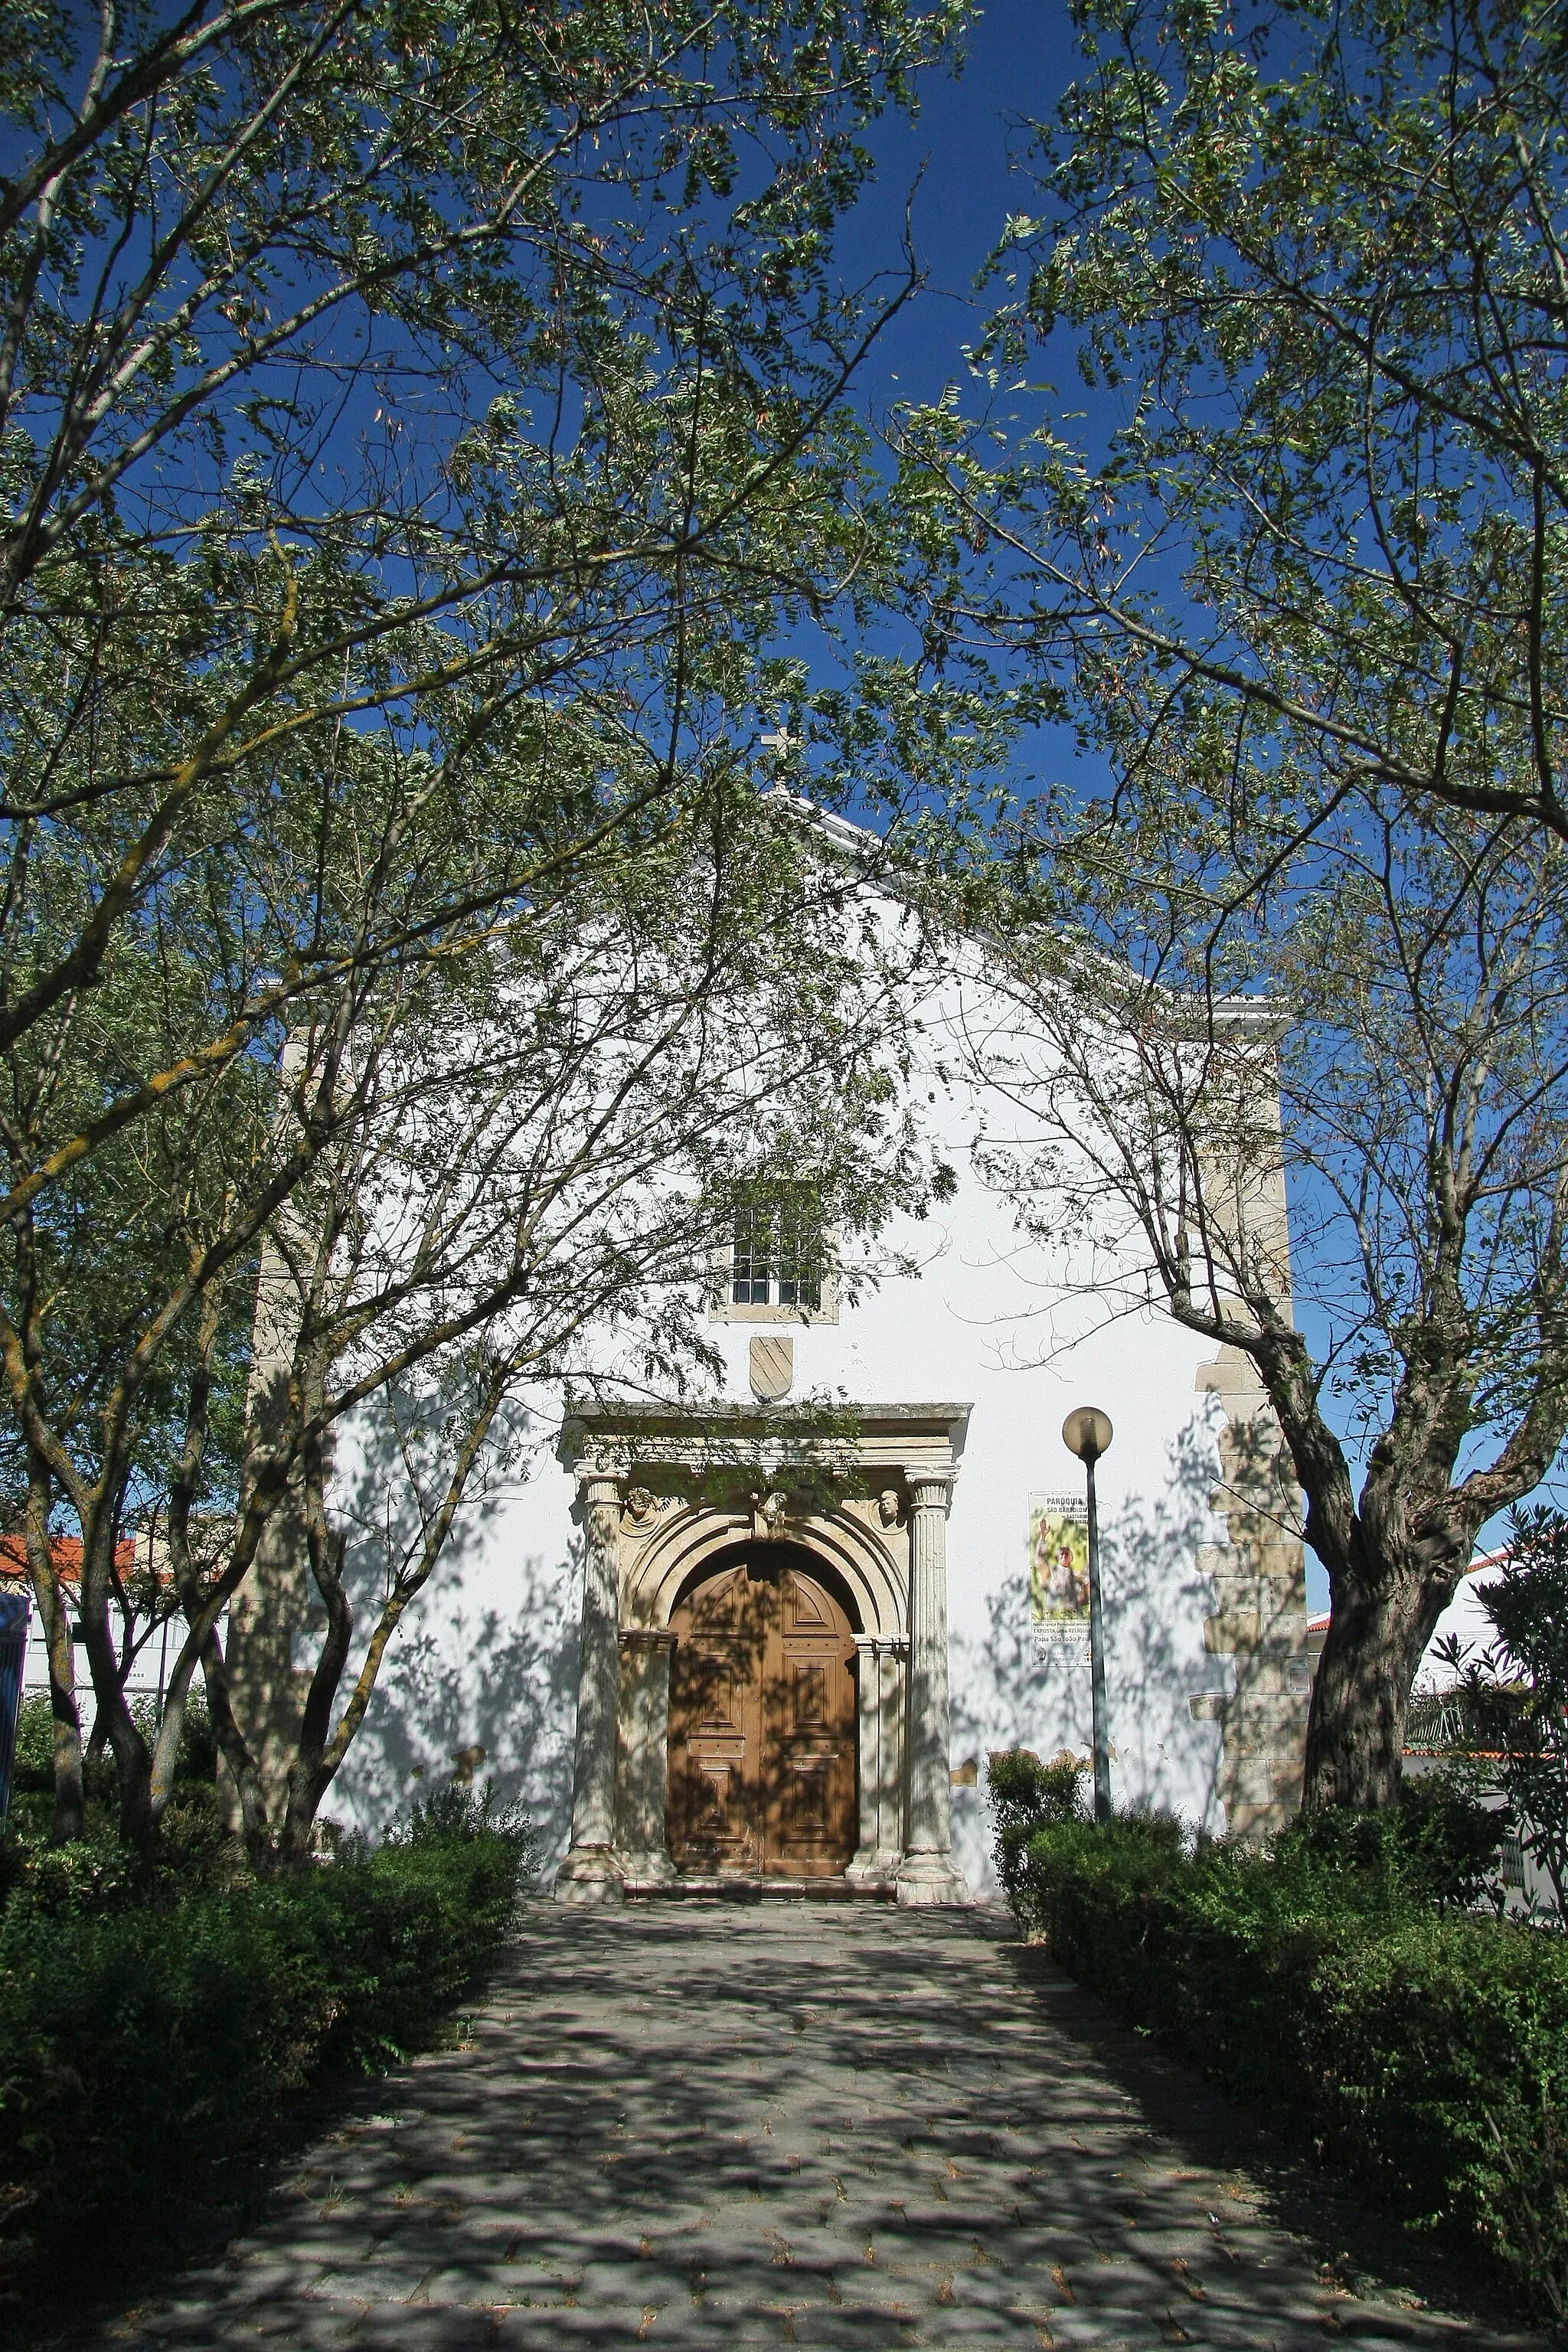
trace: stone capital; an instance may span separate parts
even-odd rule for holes
[[[917,1512],[947,1512],[956,1472],[945,1470],[938,1472],[921,1468],[910,1468],[905,1472],[913,1510]]]

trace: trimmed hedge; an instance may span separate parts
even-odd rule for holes
[[[68,2240],[79,2245],[111,2218],[121,2237],[163,2207],[201,2164],[241,2151],[323,2063],[374,2071],[427,2041],[433,2022],[468,1986],[509,1925],[530,1843],[525,1832],[453,1793],[388,1845],[282,1878],[151,1897],[92,1869],[86,1848],[24,1872],[0,1913],[0,2262],[12,2269]]]
[[[1121,1817],[1100,1829],[1072,1816],[1071,1795],[1031,1786],[1033,1759],[998,1759],[999,1862],[1014,1911],[1075,1977],[1183,2049],[1209,2076],[1306,2126],[1327,2158],[1352,2165],[1367,2196],[1424,2226],[1452,2229],[1483,2250],[1514,2290],[1561,2318],[1568,2309],[1568,1935],[1452,1908],[1452,1895],[1477,1876],[1476,1851],[1489,1834],[1460,1799],[1419,1799],[1404,1821],[1353,1816],[1300,1823],[1262,1852],[1205,1843],[1190,1852],[1175,1822]]]

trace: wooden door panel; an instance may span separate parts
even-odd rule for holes
[[[762,1864],[757,1782],[760,1715],[754,1628],[748,1627],[745,1572],[731,1570],[702,1587],[676,1618],[677,1643],[672,1660],[668,1832],[672,1856],[682,1869],[704,1874],[714,1872],[755,1873]]]
[[[826,1757],[792,1759],[784,1790],[784,1836],[789,1843],[819,1846],[831,1835],[829,1777],[832,1760]]]
[[[671,1758],[668,1832],[672,1856],[680,1867],[704,1874],[718,1871],[754,1872],[761,1864],[755,1792],[745,1750],[727,1755],[713,1752],[705,1743],[692,1741],[679,1759]]]
[[[822,1589],[798,1572],[790,1571],[781,1580],[785,1634],[816,1632],[828,1636],[839,1630],[833,1621],[841,1614]]]
[[[788,1569],[782,1574],[776,1675],[770,1677],[763,1730],[772,1767],[763,1811],[767,1867],[787,1875],[835,1875],[845,1868],[855,1849],[857,1746],[853,1633],[842,1609],[824,1586],[801,1570]]]
[[[827,1665],[824,1662],[797,1662],[787,1686],[792,1729],[796,1733],[814,1731],[826,1732],[828,1728],[827,1684]]]
[[[854,1853],[857,1825],[857,1742],[853,1631],[840,1603],[809,1574],[788,1565],[776,1548],[758,1546],[741,1568],[722,1571],[687,1597],[671,1617],[677,1643],[672,1661],[668,1830],[672,1856],[681,1869],[795,1876],[837,1874]]]
[[[714,1641],[694,1641],[686,1666],[689,1691],[689,1711],[693,1728],[706,1734],[742,1734],[745,1664]]]

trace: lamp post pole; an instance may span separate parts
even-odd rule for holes
[[[1108,1449],[1114,1433],[1109,1416],[1096,1408],[1084,1407],[1068,1414],[1062,1430],[1064,1443],[1085,1465],[1087,1482],[1088,1552],[1093,1749],[1094,1807],[1097,1822],[1108,1822],[1111,1813],[1108,1710],[1105,1677],[1103,1622],[1095,1470],[1097,1462]]]

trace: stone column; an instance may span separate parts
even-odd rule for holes
[[[626,1879],[646,1882],[666,1882],[676,1875],[667,1841],[670,1668],[675,1635],[668,1627],[625,1630],[620,1635],[617,1842]]]
[[[853,1882],[875,1885],[891,1882],[903,1853],[902,1677],[903,1643],[875,1636],[856,1636],[858,1659],[859,1846],[845,1875]]]
[[[952,1856],[945,1535],[950,1478],[914,1472],[908,1480],[911,1497],[909,1692],[906,1728],[909,1801],[907,1849],[895,1881],[900,1905],[927,1906],[964,1903],[970,1892]]]
[[[579,1904],[619,1901],[624,1892],[624,1866],[615,1845],[618,1681],[618,1570],[620,1498],[618,1481],[607,1473],[594,1469],[584,1477],[585,1549],[571,1846],[555,1879],[555,1899]]]

